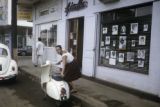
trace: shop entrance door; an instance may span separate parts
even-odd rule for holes
[[[84,18],[82,17],[83,18],[70,19],[69,22],[69,29],[68,44],[68,51],[73,54],[73,55],[77,60],[79,65],[82,67],[82,63],[83,47],[83,42],[84,26]]]

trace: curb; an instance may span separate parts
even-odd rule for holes
[[[37,77],[27,72],[23,69],[19,67],[18,69],[20,72],[18,73],[22,73],[20,74],[25,75],[31,79],[32,81],[37,82],[40,84],[40,78]]]

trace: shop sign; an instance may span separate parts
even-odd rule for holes
[[[26,20],[31,21],[32,19],[32,8],[27,6],[22,5],[18,5],[17,18],[19,20]]]
[[[74,11],[78,11],[78,10],[86,8],[88,6],[88,2],[83,0],[79,0],[77,4],[73,3],[74,2],[69,2],[66,7],[65,9],[66,15],[67,16],[69,12]]]
[[[121,0],[98,0],[104,3],[108,3],[120,1]]]

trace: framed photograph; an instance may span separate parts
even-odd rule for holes
[[[145,59],[145,56],[146,50],[144,49],[141,50],[140,48],[137,52],[137,58],[141,59]]]
[[[121,25],[120,33],[121,35],[125,35],[126,33],[126,26],[124,24],[122,27]]]
[[[134,52],[127,52],[127,61],[134,62],[134,56],[135,56]]]
[[[124,62],[124,53],[119,53],[119,57],[118,61],[120,62]]]
[[[110,58],[112,58],[116,59],[116,51],[110,51]]]
[[[111,48],[108,46],[105,47],[107,51],[108,50]]]
[[[142,60],[138,60],[138,67],[142,67],[140,68],[144,67],[144,61]]]
[[[104,46],[104,41],[101,41],[101,46]]]
[[[101,48],[100,51],[100,57],[105,57],[105,48]]]
[[[138,34],[138,23],[131,23],[130,27],[131,25],[130,30],[130,34]]]
[[[118,35],[118,25],[113,25],[112,28],[112,35]]]
[[[115,47],[116,45],[116,40],[113,40],[113,42],[112,46]]]
[[[116,65],[116,59],[110,58],[109,60],[109,64],[112,65]]]
[[[110,36],[106,36],[105,40],[105,44],[108,45],[110,44]]]
[[[107,34],[108,33],[108,29],[109,28],[105,27],[101,30],[104,30],[102,32],[103,34]]]
[[[126,36],[120,36],[119,39],[119,49],[126,49]]]
[[[142,36],[139,36],[139,45],[146,45],[146,36],[142,35],[144,36],[140,35]]]
[[[107,59],[111,58],[108,56],[110,56],[110,52],[106,52],[106,59]]]
[[[73,45],[77,45],[77,40],[73,40]]]
[[[136,45],[136,40],[132,40],[131,45],[133,47],[137,46]]]
[[[148,31],[148,24],[144,24],[143,26],[143,30],[144,32]]]

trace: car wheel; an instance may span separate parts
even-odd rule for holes
[[[24,56],[27,54],[24,52],[22,52],[21,55]]]

